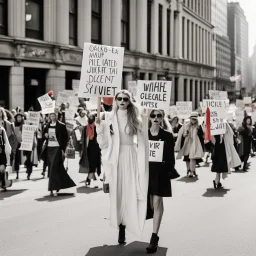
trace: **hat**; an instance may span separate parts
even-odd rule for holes
[[[190,116],[190,118],[195,119],[199,118],[198,117],[198,112],[192,112]]]
[[[50,90],[48,93],[49,96],[52,96],[53,94],[53,90]]]
[[[15,119],[19,116],[24,117],[24,114],[20,112],[16,113],[14,117]]]

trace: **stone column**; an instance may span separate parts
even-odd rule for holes
[[[65,90],[65,71],[63,70],[51,69],[53,70],[49,70],[46,75],[46,91],[53,90],[54,92],[55,97],[57,97],[58,93],[59,92]]]
[[[184,81],[184,77],[180,76],[179,75],[178,82],[178,88],[177,86],[178,90],[178,101],[184,101],[184,87],[183,85]]]
[[[188,59],[187,52],[187,46],[188,48],[187,41],[188,43],[187,32],[188,29],[187,24],[187,20],[186,18],[182,18],[182,24],[184,19],[184,31],[182,32],[184,35],[184,39],[183,37],[184,43],[184,50],[183,48],[184,56],[183,55],[184,59]]]
[[[192,80],[192,87],[193,91],[192,96],[192,108],[194,111],[195,107],[195,90],[196,92],[195,88],[196,84],[195,86],[195,82],[196,81]]]
[[[44,40],[50,42],[56,42],[56,4],[56,0],[44,0]],[[68,29],[67,27],[66,29]]]
[[[57,7],[56,19],[57,23],[56,28],[56,39],[57,43],[69,45],[69,0],[57,0],[56,9]]]
[[[26,25],[25,16],[25,0],[8,0],[8,35],[14,37],[25,37],[25,23]]]
[[[92,18],[91,17],[92,9],[91,4],[91,0],[78,0],[78,47],[83,48],[85,42],[91,43],[91,22]]]
[[[178,58],[182,58],[182,11],[178,12],[177,11],[175,18],[175,32],[173,37],[174,37],[175,42],[174,51],[175,55],[174,57]],[[182,6],[179,7],[181,11],[182,10]],[[178,5],[182,5],[181,1]]]
[[[189,45],[189,54],[188,58],[191,62],[192,58],[192,50],[193,52],[192,45],[193,38],[192,31],[193,24],[190,20],[189,35],[189,43],[188,41]]]
[[[105,0],[103,1],[102,2],[102,38],[102,44],[105,45],[111,45],[111,0]]]
[[[174,105],[175,103],[175,78],[173,75],[172,79],[172,83],[171,98],[171,105]]]
[[[197,49],[197,62],[200,63],[200,35],[199,30],[200,32],[199,27],[198,25],[197,28],[197,47],[196,45]]]
[[[19,106],[24,109],[24,96],[25,98],[24,91],[24,68],[22,67],[16,67],[14,66],[10,68],[9,81],[9,105],[11,109],[15,108],[18,106]]]
[[[210,32],[206,31],[206,51],[207,55],[206,56],[206,64],[209,65],[209,56],[211,49],[209,47],[209,33]]]
[[[121,46],[121,18],[122,8],[122,4],[121,0],[112,0],[111,3],[111,45],[114,46]]]
[[[190,96],[190,79],[187,79],[187,83],[186,88],[187,86],[187,91],[186,95],[187,101],[191,101]]]
[[[169,45],[170,49],[170,57],[174,57],[174,40],[175,42],[174,35],[174,23],[175,25],[174,18],[174,12],[172,8],[171,11],[170,26],[170,47]]]
[[[151,24],[151,53],[153,54],[157,54],[158,52],[158,12],[158,5],[157,1],[153,1],[152,5]]]
[[[139,51],[137,45],[138,41],[137,36],[138,28],[136,27],[140,24],[137,24],[137,19],[138,21],[137,15],[134,14],[137,12],[137,1],[135,0],[130,0],[130,35],[129,45],[130,51]],[[146,40],[144,40],[146,44],[147,44]]]
[[[196,40],[196,25],[194,22],[193,27],[193,43],[194,41],[193,46],[193,57],[192,61],[196,61],[196,57],[197,59],[196,54],[196,47],[197,49]]]
[[[162,32],[163,30],[162,37],[162,55],[166,56],[167,54],[167,10],[164,5],[163,7],[162,24]]]
[[[137,49],[139,52],[143,52],[146,53],[147,51],[147,0],[137,0],[137,5],[136,12],[137,10],[137,16],[134,15],[135,12],[130,11],[131,17],[131,22],[134,18],[136,19],[137,17],[137,29],[134,31],[137,31]]]

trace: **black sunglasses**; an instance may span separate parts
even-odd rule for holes
[[[160,118],[164,117],[163,116],[162,114],[152,114],[151,113],[150,118],[154,119],[155,117]]]
[[[122,100],[125,102],[128,102],[129,100],[129,98],[125,97],[126,98],[121,97],[117,97],[118,102],[119,101],[123,101]]]

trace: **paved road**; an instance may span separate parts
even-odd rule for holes
[[[109,205],[108,196],[99,189],[84,188],[85,175],[78,174],[77,159],[69,163],[69,172],[78,187],[64,191],[56,197],[50,197],[47,188],[47,179],[41,179],[41,171],[36,171],[32,174],[30,182],[26,180],[25,172],[21,174],[21,180],[15,183],[9,192],[5,193],[0,192],[0,256],[7,256],[113,256],[117,255],[130,256],[145,255],[145,248],[150,238],[152,230],[152,221],[146,221],[142,242],[130,235],[127,236],[127,244],[124,248],[117,245],[117,231],[110,228],[108,219]],[[165,211],[160,233],[160,251],[154,255],[168,256],[256,256],[256,226],[255,222],[256,202],[255,198],[256,192],[256,159],[251,159],[252,167],[249,173],[232,173],[224,183],[225,188],[216,192],[212,187],[213,175],[208,167],[198,168],[199,180],[185,178],[185,164],[180,161],[175,165],[183,176],[172,183],[173,191],[173,197],[165,200]],[[10,176],[15,178],[14,174]]]

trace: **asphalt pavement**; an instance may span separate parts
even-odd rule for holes
[[[145,250],[152,234],[152,220],[146,221],[142,240],[127,233],[127,243],[124,247],[117,244],[118,231],[113,229],[109,225],[109,203],[108,196],[102,192],[102,185],[99,180],[96,184],[100,188],[85,188],[86,175],[78,173],[78,159],[69,161],[69,173],[76,183],[77,187],[61,191],[57,196],[50,197],[47,188],[48,182],[47,178],[42,179],[40,167],[31,174],[31,180],[27,180],[24,171],[20,174],[20,180],[14,182],[8,192],[0,192],[0,256],[120,256],[135,256],[146,255]],[[198,179],[185,177],[185,163],[177,160],[176,169],[180,172],[181,177],[172,182],[173,197],[164,199],[165,210],[160,232],[159,251],[154,255],[165,256],[256,256],[256,202],[255,198],[256,192],[256,158],[252,158],[250,172],[232,172],[223,183],[224,189],[214,190],[212,183],[214,175],[210,170],[210,165],[200,167],[197,171],[199,175]],[[15,179],[15,174],[10,174],[11,179]]]

